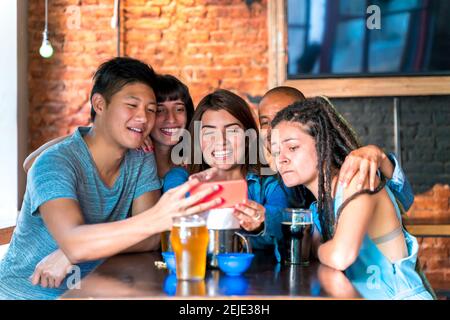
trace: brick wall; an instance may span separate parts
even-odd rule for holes
[[[219,87],[233,90],[245,97],[262,95],[267,89],[268,64],[267,1],[221,0],[124,0],[122,4],[122,51],[127,55],[141,59],[150,64],[159,72],[170,73],[179,77],[189,86],[195,102],[208,92]],[[49,60],[42,59],[38,54],[44,23],[44,1],[29,1],[29,151],[33,150],[50,139],[70,133],[78,126],[88,124],[90,108],[88,98],[91,85],[91,78],[98,64],[116,55],[116,31],[109,26],[113,11],[113,0],[51,0],[49,11],[50,38],[55,49],[55,55]],[[435,183],[450,184],[450,125],[450,97],[430,97],[418,98],[408,97],[401,99],[401,123],[402,155],[405,168],[416,192],[422,193],[432,189]],[[392,116],[392,98],[367,98],[363,99],[334,99],[338,108],[355,127],[365,143],[374,143],[393,151]],[[433,277],[445,277],[449,280],[449,253],[450,243],[448,239],[420,239],[422,244],[421,257],[428,274]],[[417,214],[430,216],[449,213],[448,204],[434,191],[417,196],[414,209]]]
[[[428,191],[437,183],[450,184],[450,96],[432,96],[428,97],[404,97],[400,98],[399,118],[402,166],[407,173],[414,190],[418,194]],[[393,98],[356,98],[354,99],[332,99],[337,108],[352,125],[360,136],[363,144],[376,144],[390,152],[394,152],[394,141]]]
[[[137,0],[122,1],[122,49],[125,54],[142,60],[152,65],[158,72],[169,73],[181,78],[189,87],[195,102],[214,89],[220,87],[233,90],[240,94],[261,95],[266,89],[268,72],[266,10],[266,1],[258,1],[248,6],[244,0],[155,0],[151,1]],[[39,57],[38,50],[42,40],[44,1],[29,1],[29,42],[30,58],[29,62],[30,114],[30,151],[50,139],[71,132],[76,126],[89,123],[89,107],[88,98],[92,75],[98,65],[116,54],[116,31],[109,26],[113,11],[113,0],[51,0],[49,11],[49,22],[50,38],[55,49],[55,56],[47,61]],[[80,13],[77,24],[77,9]]]

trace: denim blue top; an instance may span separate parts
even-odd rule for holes
[[[394,166],[394,171],[393,175],[391,179],[386,182],[389,188],[393,193],[395,197],[402,205],[404,210],[407,212],[412,205],[414,201],[414,196],[412,188],[397,159],[393,153],[390,153],[386,156],[390,159]]]
[[[106,186],[100,178],[90,152],[82,136],[91,129],[86,127],[80,127],[73,135],[61,142],[49,148],[38,157],[28,173],[26,190],[22,207],[10,245],[5,257],[0,263],[0,299],[55,299],[67,289],[67,280],[59,288],[51,289],[32,285],[29,278],[33,273],[37,264],[46,256],[58,249],[58,245],[49,231],[42,218],[39,211],[40,206],[48,201],[60,198],[75,199],[79,204],[86,224],[94,224],[115,221],[125,219],[131,211],[133,200],[146,193],[160,188],[154,155],[132,150],[127,151],[120,168],[120,174],[112,187]],[[82,278],[102,261],[94,261],[79,264]]]

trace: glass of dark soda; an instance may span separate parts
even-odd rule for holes
[[[311,250],[313,226],[312,216],[312,212],[308,209],[286,208],[283,213],[282,225],[281,225],[283,236],[283,252],[284,262],[287,264],[296,264],[304,266],[309,265],[309,259]]]

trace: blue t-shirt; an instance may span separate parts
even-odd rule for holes
[[[282,237],[281,227],[282,215],[283,210],[290,205],[288,200],[291,195],[290,191],[280,182],[273,176],[259,176],[253,173],[247,173],[246,178],[248,189],[248,198],[264,206],[266,210],[264,226],[264,231],[259,234],[254,234],[246,233],[250,238],[251,244],[254,249],[273,249]],[[170,170],[164,177],[163,193],[182,184],[188,180],[189,174],[187,170],[181,167],[177,167]]]
[[[153,154],[147,154],[134,150],[130,150],[126,153],[120,168],[120,174],[111,188],[105,185],[99,175],[89,150],[82,136],[91,129],[87,127],[80,127],[73,135],[48,149],[38,157],[28,174],[26,190],[21,212],[8,250],[4,258],[0,263],[0,299],[52,299],[56,298],[67,290],[67,284],[65,280],[60,288],[52,289],[32,285],[29,278],[33,273],[37,264],[45,257],[58,249],[58,245],[47,228],[39,212],[39,207],[48,201],[60,198],[74,199],[78,202],[86,224],[95,224],[116,221],[126,219],[131,210],[133,200],[148,192],[159,189],[161,185],[157,175],[156,164]],[[98,260],[79,264],[82,278],[91,271],[102,261]]]

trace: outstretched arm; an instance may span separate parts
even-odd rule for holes
[[[132,210],[132,216],[136,216],[144,212],[148,209],[154,206],[160,198],[161,194],[159,190],[154,190],[156,191],[149,192],[141,196],[133,201]],[[145,252],[158,249],[160,242],[160,234],[156,234],[124,250],[123,253],[141,252]]]
[[[221,198],[216,198],[206,203],[197,204],[200,200],[217,191],[218,187],[208,189],[186,199],[185,194],[198,184],[199,180],[191,180],[179,187],[164,194],[155,206],[133,217],[119,221],[88,225],[84,223],[84,219],[77,201],[70,199],[58,199],[49,201],[40,206],[40,212],[45,223],[61,249],[73,264],[105,258],[119,253],[154,235],[157,235],[163,231],[170,230],[173,216],[189,215],[204,211],[221,203]]]

